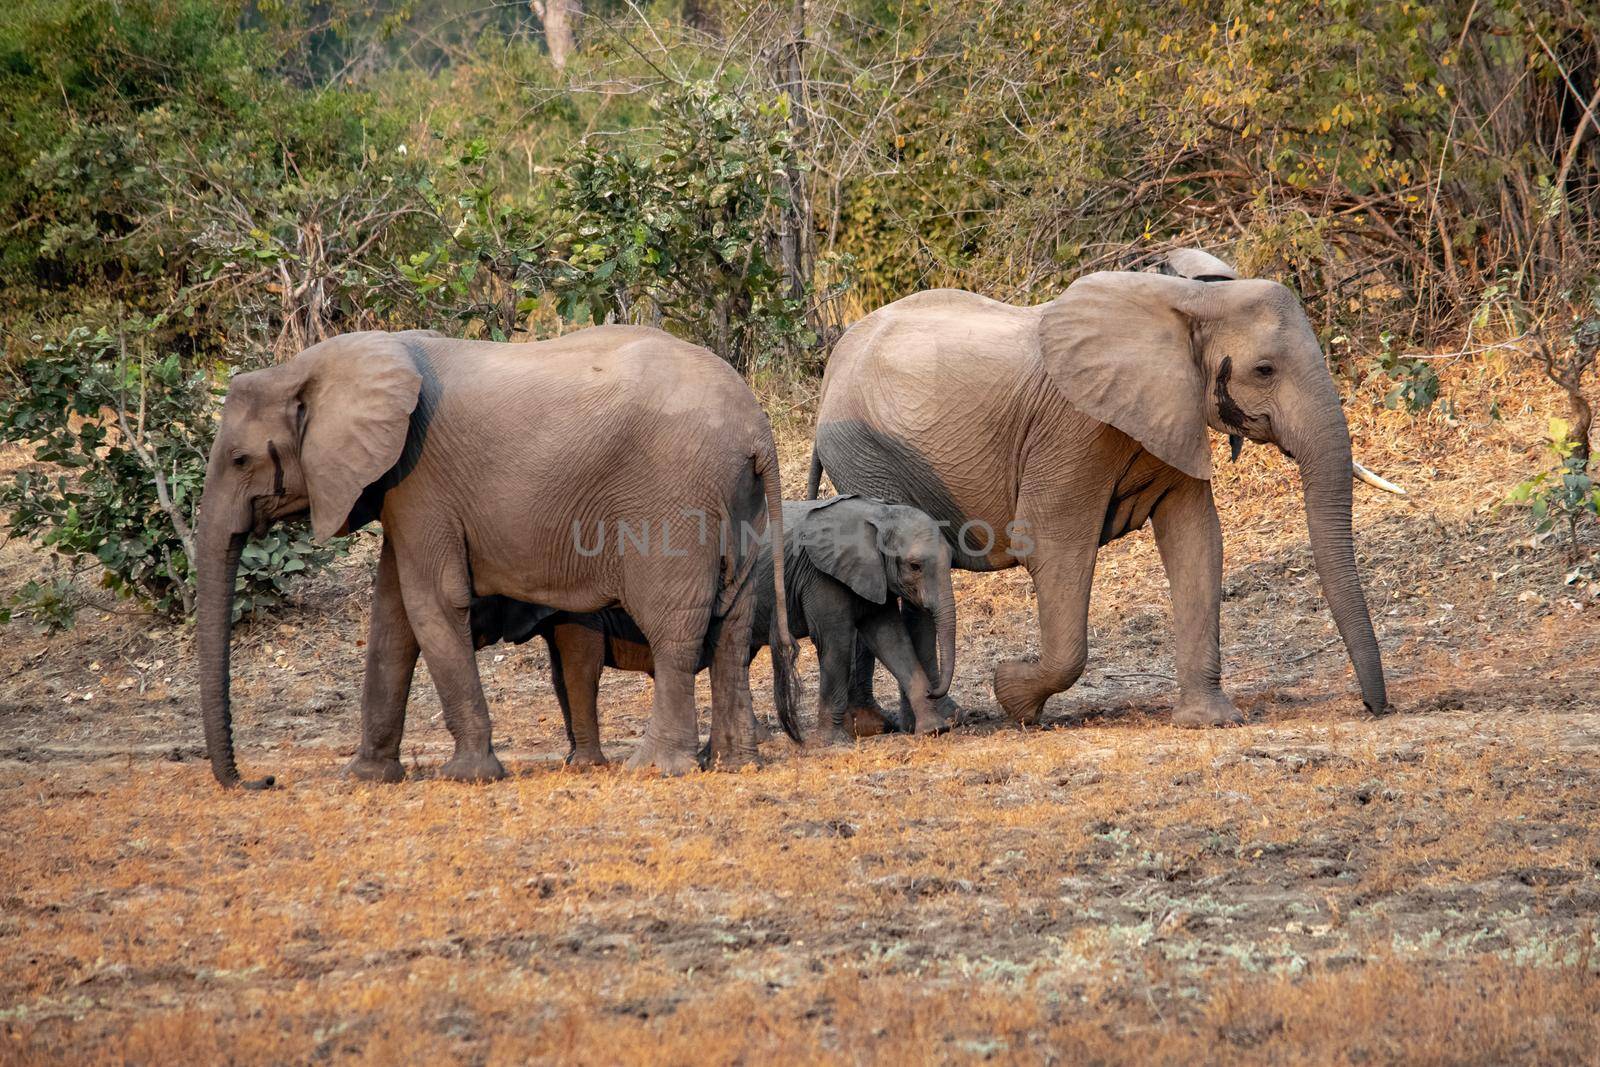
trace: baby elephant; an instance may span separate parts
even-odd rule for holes
[[[850,740],[846,718],[855,718],[860,733],[878,732],[875,706],[849,707],[851,668],[858,642],[893,674],[903,694],[896,729],[925,734],[948,727],[936,705],[949,688],[954,666],[955,620],[949,548],[933,520],[920,510],[852,496],[838,496],[826,499],[783,503],[788,623],[794,637],[810,637],[817,649],[821,672],[817,728],[811,741],[824,744]],[[581,615],[497,596],[474,598],[470,620],[476,648],[503,640],[517,644],[541,635],[549,646],[554,686],[567,726],[573,766],[605,763],[598,739],[596,703],[601,666],[652,673],[651,649],[632,619],[619,607]],[[770,592],[757,598],[750,657],[768,643],[773,603]],[[770,589],[771,550],[764,545],[756,562],[756,589]],[[919,649],[910,630],[936,634],[934,647]],[[907,626],[917,612],[932,616],[933,626]]]

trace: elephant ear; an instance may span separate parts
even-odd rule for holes
[[[1040,330],[1041,357],[1047,373],[1066,398],[1078,410],[1129,435],[1159,459],[1193,477],[1209,480],[1212,470],[1205,414],[1206,390],[1193,335],[1198,310],[1203,306],[1206,283],[1142,272],[1098,272],[1077,280],[1057,299],[1043,306]]]
[[[870,513],[855,505],[861,502],[851,497],[837,497],[810,508],[797,531],[799,547],[815,567],[846,585],[859,596],[878,605],[886,602],[888,588],[884,559],[878,545],[879,529],[871,520]],[[838,506],[852,500],[852,506]]]
[[[314,537],[323,541],[342,532],[362,491],[398,463],[406,441],[411,415],[418,402],[422,378],[405,342],[386,332],[363,332],[336,337],[310,348],[295,359],[307,363],[301,392],[301,464],[307,484]]]

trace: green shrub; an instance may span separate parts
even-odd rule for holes
[[[560,182],[555,209],[558,231],[551,241],[551,282],[563,316],[575,322],[657,322],[674,333],[710,347],[742,372],[817,343],[805,320],[805,295],[797,298],[775,260],[781,210],[786,206],[785,172],[796,161],[786,97],[769,100],[725,92],[705,83],[672,87],[653,103],[660,132],[653,149],[609,150],[580,146]]]
[[[77,327],[60,342],[45,342],[41,355],[22,364],[0,405],[0,436],[32,446],[34,459],[52,470],[21,470],[0,493],[9,533],[36,541],[67,561],[97,565],[103,586],[171,615],[189,612],[193,605],[192,532],[215,421],[216,395],[211,370],[189,365],[155,343],[161,322],[134,320],[118,331]],[[236,616],[280,603],[293,577],[332,559],[333,550],[312,545],[304,525],[278,529],[245,550],[237,583]]]
[[[1589,460],[1571,436],[1572,426],[1564,419],[1552,418],[1549,425],[1549,452],[1555,462],[1552,467],[1518,484],[1508,496],[1508,502],[1528,506],[1537,533],[1563,532],[1568,559],[1576,560],[1579,556],[1579,532],[1581,524],[1600,518],[1600,485],[1591,474]]]

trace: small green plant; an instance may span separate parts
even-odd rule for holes
[[[275,526],[262,537],[252,539],[242,551],[233,601],[233,617],[235,621],[247,615],[278,608],[285,602],[294,585],[306,576],[326,566],[345,550],[349,540],[341,539],[327,546],[318,545],[311,539],[309,526],[304,521]]]
[[[70,628],[73,624],[80,601],[79,593],[70,578],[59,578],[48,581],[29,580],[0,604],[0,624],[8,623],[19,617],[28,618],[46,632],[56,632]]]
[[[1385,395],[1384,404],[1391,409],[1404,408],[1415,415],[1431,408],[1438,398],[1440,391],[1439,377],[1427,360],[1405,356],[1395,350],[1393,335],[1387,330],[1380,334],[1380,352],[1374,363],[1375,370],[1396,382]]]
[[[0,406],[0,438],[31,445],[39,468],[20,470],[0,493],[7,531],[50,549],[63,559],[97,563],[104,587],[172,616],[193,608],[192,532],[214,426],[213,371],[185,361],[158,343],[161,320],[130,319],[114,327],[75,327],[61,339],[43,344],[40,356],[21,364]],[[277,605],[292,578],[331,560],[334,550],[314,546],[304,525],[280,528],[247,549],[240,567],[236,613]],[[41,588],[19,593],[30,617],[70,621],[70,611],[49,607]]]
[[[1569,560],[1576,562],[1580,556],[1579,533],[1581,524],[1600,518],[1600,489],[1590,471],[1588,460],[1571,434],[1572,426],[1565,419],[1551,418],[1549,426],[1549,452],[1556,461],[1552,467],[1515,486],[1508,497],[1508,502],[1528,506],[1537,532],[1543,534],[1558,530],[1564,533],[1565,547]]]

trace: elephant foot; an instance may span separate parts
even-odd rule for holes
[[[459,750],[440,770],[440,777],[454,781],[478,783],[502,780],[508,774],[492,750],[465,752]]]
[[[902,732],[924,735],[944,733],[959,724],[962,709],[947,696],[936,701],[930,699],[912,700],[902,694],[900,708],[902,723]]]
[[[665,777],[683,776],[700,767],[695,748],[666,745],[651,738],[647,734],[625,765],[629,770],[644,771],[654,770]]]
[[[704,769],[713,769],[723,771],[736,771],[747,766],[759,766],[759,756],[753,747],[731,744],[722,748],[714,744],[708,744],[701,752],[701,764]]]
[[[845,729],[842,723],[825,720],[806,736],[804,744],[807,749],[823,749],[852,744],[853,738]]]
[[[1026,661],[1010,660],[1001,663],[994,669],[993,686],[996,697],[1006,715],[1020,727],[1036,726],[1041,719],[1044,706],[1050,693],[1041,691],[1036,677],[1037,665]]]
[[[914,718],[914,734],[919,735],[941,734],[947,732],[955,725],[954,720],[945,717],[942,710],[931,704],[926,702],[917,708]]]
[[[877,736],[892,732],[895,728],[882,708],[875,704],[849,708],[845,714],[846,729],[851,736],[858,738]]]
[[[1201,728],[1240,725],[1246,720],[1244,714],[1219,692],[1194,697],[1182,696],[1172,714],[1172,724],[1187,728]]]
[[[343,776],[363,781],[391,784],[401,782],[406,775],[399,759],[357,755],[347,764],[342,773]]]
[[[568,767],[583,768],[602,767],[608,765],[608,761],[598,744],[586,746],[575,746],[567,755],[564,762]]]

